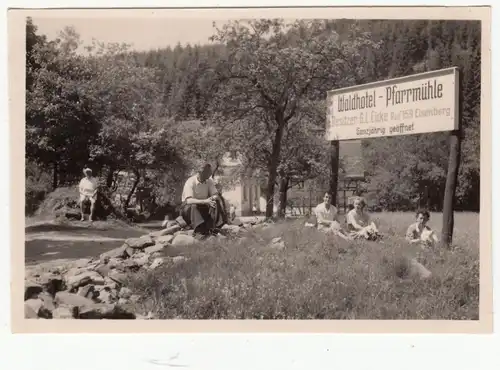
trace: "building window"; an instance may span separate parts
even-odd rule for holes
[[[248,201],[247,190],[247,188],[245,184],[244,183],[242,187],[243,195],[243,199],[246,203]]]
[[[231,160],[233,161],[237,160],[237,154],[236,150],[231,150],[229,154]]]

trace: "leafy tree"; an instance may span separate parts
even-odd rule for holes
[[[459,68],[462,80],[462,85],[460,90],[462,101],[462,163],[459,170],[458,190],[456,194],[458,208],[479,210],[480,101],[480,29],[479,22],[447,21],[412,21],[399,24],[388,34],[384,29],[385,40],[381,47],[380,64],[389,66],[389,78],[417,72],[422,72],[455,66]],[[391,139],[372,139],[365,142],[366,156],[366,168],[370,170],[369,187],[376,192],[377,197],[386,209],[413,208],[418,205],[423,205],[436,210],[441,210],[447,166],[448,150],[447,133],[437,134],[413,135]],[[372,24],[372,28],[378,28]]]
[[[227,56],[221,59],[217,67],[219,85],[215,102],[216,112],[212,118],[216,121],[244,123],[255,125],[257,119],[265,127],[265,131],[272,143],[267,165],[268,181],[266,194],[268,198],[266,216],[271,218],[273,211],[273,195],[282,153],[283,137],[292,125],[299,124],[297,116],[302,107],[303,102],[313,99],[324,99],[326,90],[332,87],[349,84],[356,74],[359,68],[356,64],[360,57],[359,49],[374,46],[368,35],[360,33],[356,28],[351,28],[349,35],[345,40],[341,40],[336,34],[325,27],[327,22],[302,20],[290,23],[276,19],[241,22],[229,22],[215,32],[212,40],[225,45]],[[254,132],[249,126],[248,132]]]
[[[87,84],[92,82],[92,68],[83,57],[74,54],[74,35],[70,33],[51,43],[39,43],[34,46],[31,56],[37,66],[36,74],[32,74],[32,87],[26,94],[26,151],[28,159],[41,164],[46,168],[51,168],[53,175],[53,188],[57,187],[64,179],[60,175],[72,176],[77,168],[79,173],[88,160],[89,147],[97,135],[99,126],[92,113],[86,88]]]

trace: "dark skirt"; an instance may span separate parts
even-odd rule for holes
[[[207,234],[221,228],[225,224],[227,223],[227,217],[224,209],[223,202],[219,199],[217,199],[215,208],[206,205],[190,204],[182,203],[180,213],[185,222],[193,229],[195,233],[203,234]]]

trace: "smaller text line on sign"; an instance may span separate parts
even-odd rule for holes
[[[392,136],[458,130],[458,69],[454,67],[445,69],[423,73],[340,89],[328,91],[327,99],[326,140],[345,140],[362,139],[386,136]]]

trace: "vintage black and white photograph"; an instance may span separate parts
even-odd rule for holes
[[[131,9],[127,18],[82,16],[60,17],[55,10],[25,16],[25,178],[24,319],[241,320],[430,320],[475,321],[480,320],[480,215],[491,194],[481,193],[481,128],[491,123],[481,121],[482,63],[482,21],[471,19],[342,18],[238,17],[224,19],[201,17],[136,17]]]

